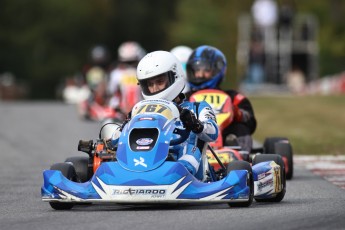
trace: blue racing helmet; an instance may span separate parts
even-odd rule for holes
[[[187,77],[188,83],[192,91],[195,91],[203,89],[214,89],[218,87],[222,81],[225,76],[227,63],[224,54],[220,50],[216,48],[211,46],[203,45],[196,48],[190,56],[187,63]],[[199,76],[198,72],[199,70],[208,71],[210,74],[207,76]]]

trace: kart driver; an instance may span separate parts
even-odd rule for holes
[[[118,63],[115,69],[110,72],[110,77],[108,85],[108,93],[110,97],[109,102],[109,106],[115,109],[116,112],[127,114],[138,101],[142,100],[142,97],[140,88],[137,84],[136,73],[136,68],[140,59],[147,53],[140,44],[134,41],[126,41],[119,46],[118,51]]]
[[[191,91],[186,94],[188,98],[196,91],[204,89],[216,89],[220,90],[219,86],[226,74],[227,61],[224,55],[218,48],[205,45],[196,48],[191,55],[187,63],[187,80],[190,87]],[[229,126],[225,128],[222,134],[223,139],[226,145],[233,145],[228,142],[234,143],[234,141],[241,146],[242,150],[250,152],[252,148],[252,143],[253,141],[251,136],[254,132],[257,124],[253,108],[248,98],[236,91],[236,90],[231,89],[226,91],[222,91],[229,95],[232,101],[233,105],[234,118],[232,122]]]
[[[202,160],[202,153],[206,150],[207,142],[211,142],[216,140],[218,136],[218,128],[213,110],[207,102],[202,102],[198,103],[186,101],[185,96],[182,92],[186,83],[183,69],[181,64],[175,56],[169,52],[165,51],[156,51],[146,55],[139,63],[137,69],[137,77],[144,99],[162,99],[174,102],[180,107],[180,120],[177,120],[177,126],[184,127],[191,132],[187,140],[181,144],[172,147],[175,153],[174,157],[182,164],[186,167],[188,171],[200,180],[205,180],[204,176]],[[130,119],[130,113],[127,121]]]

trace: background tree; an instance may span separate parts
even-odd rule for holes
[[[223,84],[225,88],[232,88],[237,86],[236,71],[237,22],[239,15],[245,12],[249,13],[253,1],[249,0],[236,1],[232,0],[201,0],[197,1],[187,0],[174,0],[170,1],[152,0],[41,0],[20,1],[2,0],[0,4],[0,73],[10,71],[18,78],[27,82],[31,90],[30,99],[54,98],[57,84],[68,75],[72,75],[79,71],[88,58],[90,49],[96,44],[103,44],[109,49],[114,61],[117,54],[117,48],[123,41],[130,40],[139,41],[148,52],[159,49],[169,50],[176,45],[187,45],[194,48],[200,45],[206,44],[216,46],[224,52],[228,60],[228,78]],[[294,1],[297,12],[315,15],[319,22],[320,72],[321,76],[332,74],[344,71],[345,55],[345,26],[344,22],[345,0],[316,1]],[[278,5],[284,0],[277,0]]]

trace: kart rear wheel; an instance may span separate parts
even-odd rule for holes
[[[282,191],[275,196],[276,197],[262,199],[258,198],[253,198],[258,202],[280,202],[284,198],[286,191],[286,183],[285,166],[281,156],[277,154],[262,154],[260,155],[256,155],[253,160],[252,165],[255,165],[259,163],[269,161],[273,161],[280,166],[281,180]]]
[[[264,144],[264,153],[267,154],[277,154],[281,156],[286,159],[286,179],[288,180],[292,179],[293,175],[293,153],[291,144],[288,139],[289,138],[281,137],[270,137],[265,139]]]
[[[66,164],[67,162],[71,162],[74,167],[75,170],[78,178],[77,179],[78,182],[85,182],[89,180],[91,178],[92,174],[92,168],[89,169],[88,164],[89,166],[89,157],[82,156],[78,156],[76,157],[70,157],[65,160]]]
[[[57,163],[53,165],[52,165],[50,169],[52,170],[56,170],[61,171],[62,175],[66,177],[68,179],[72,181],[76,181],[77,177],[77,175],[74,168],[71,164],[67,163]],[[73,208],[74,204],[74,203],[53,202],[52,202],[49,202],[50,205],[53,209],[58,210],[69,210]]]
[[[287,169],[285,170],[286,174],[286,179],[288,180],[292,179],[293,175],[293,154],[292,147],[290,143],[282,142],[277,142],[279,143],[275,143],[275,153],[278,154],[287,160]]]
[[[284,141],[288,141],[288,139],[284,137],[269,137],[265,138],[263,146],[264,152],[266,154],[274,154],[275,152],[275,143]]]
[[[227,174],[228,174],[233,170],[247,170],[248,172],[249,177],[247,179],[247,184],[248,184],[250,189],[249,200],[246,202],[230,202],[227,204],[231,207],[248,207],[252,204],[254,195],[254,184],[252,168],[249,162],[245,161],[231,161],[227,166]]]

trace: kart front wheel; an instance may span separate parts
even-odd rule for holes
[[[76,181],[77,177],[77,175],[74,168],[71,164],[67,163],[57,163],[53,165],[52,165],[50,169],[52,170],[56,170],[61,171],[62,175],[66,177],[68,179],[72,181]],[[53,202],[52,202],[49,202],[50,205],[53,209],[58,210],[69,210],[73,208],[74,204],[74,203]]]
[[[85,182],[89,180],[91,178],[92,174],[92,168],[89,169],[88,164],[89,166],[89,157],[81,156],[77,156],[75,157],[70,157],[65,160],[66,164],[67,162],[71,162],[75,170],[76,174],[78,178],[77,181],[80,182]]]
[[[248,172],[247,185],[249,186],[250,190],[249,198],[248,201],[244,202],[230,202],[227,204],[231,207],[248,207],[252,204],[254,195],[254,182],[252,168],[249,162],[240,160],[242,161],[233,161],[228,164],[227,169],[227,174],[228,174],[233,170],[247,170]]]

